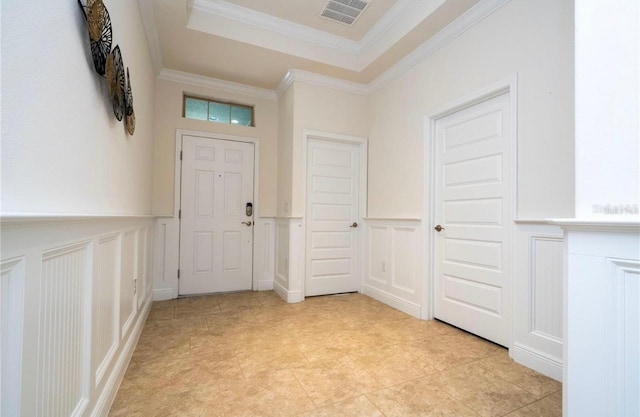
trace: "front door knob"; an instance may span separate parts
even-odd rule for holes
[[[436,225],[434,229],[438,232],[443,231],[441,230],[445,230],[445,228],[440,225]]]
[[[241,223],[249,227],[253,224],[252,223],[251,221],[246,221],[248,222],[243,222]]]
[[[350,224],[350,228],[357,228],[358,226],[358,225],[355,221],[351,226]]]

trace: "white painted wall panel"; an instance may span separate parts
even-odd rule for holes
[[[0,262],[0,359],[1,363],[0,376],[0,415],[7,416],[20,416],[20,409],[22,374],[22,354],[25,298],[24,300],[25,266],[24,257],[15,258]]]
[[[570,389],[564,391],[564,414],[569,417],[636,417],[640,411],[638,397],[640,390],[640,305],[640,229],[636,223],[634,227],[629,227],[626,232],[609,230],[605,227],[587,226],[577,231],[567,224],[567,242],[568,256],[564,305],[566,338],[564,381]]]
[[[89,252],[88,241],[43,252],[39,302],[40,312],[38,335],[38,372],[35,402],[36,417],[81,415],[88,404],[89,398],[88,378],[86,360],[89,353],[85,347],[84,339],[88,334],[88,321],[90,316],[85,308],[90,302],[91,298],[87,290],[90,286]]]
[[[401,220],[365,219],[366,258],[365,276],[363,286],[364,293],[389,305],[416,317],[420,317],[422,313],[422,290],[424,286],[422,261],[423,257],[422,230],[420,221],[414,220]]]
[[[418,287],[418,260],[421,256],[418,250],[420,246],[417,240],[418,234],[415,228],[394,227],[392,230],[393,237],[392,268],[392,286],[401,291],[411,294],[415,294]]]
[[[98,239],[95,258],[95,280],[93,288],[92,319],[93,319],[92,334],[93,358],[92,363],[94,371],[94,385],[98,386],[102,381],[108,367],[113,359],[119,345],[119,310],[117,302],[119,294],[120,260],[120,234],[112,234]]]
[[[121,328],[120,333],[121,338],[125,338],[133,322],[136,311],[135,286],[135,259],[136,237],[136,230],[129,230],[122,234],[121,255],[120,290],[119,298],[120,306],[120,324]]]
[[[565,258],[564,249],[565,244],[562,229],[539,222],[532,224],[516,224],[516,245],[512,253],[515,257],[513,317],[513,339],[510,354],[516,361],[558,380],[562,380],[563,354],[563,275]]]
[[[558,319],[562,316],[562,280],[557,279],[563,275],[564,261],[563,251],[564,245],[563,239],[532,236],[530,240],[531,256],[531,267],[529,287],[531,292],[531,309],[532,321],[530,325],[530,330],[543,336],[555,338],[562,342],[562,320]]]

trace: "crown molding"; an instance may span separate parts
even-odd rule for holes
[[[437,9],[444,4],[446,0],[398,0],[392,7],[365,35],[359,43],[359,72],[367,67],[393,46],[403,37],[430,15]]]
[[[482,0],[412,52],[380,75],[368,84],[357,83],[297,69],[289,70],[285,75],[275,91],[253,87],[231,82],[178,71],[163,69],[158,78],[192,85],[218,89],[273,100],[285,93],[294,81],[335,89],[357,94],[366,95],[373,93],[426,59],[435,52],[449,43],[506,4],[512,0]]]
[[[309,84],[343,91],[356,94],[363,95],[369,94],[369,90],[368,85],[340,79],[306,71],[295,69],[289,71],[287,75],[291,76],[292,80]]]
[[[418,47],[380,75],[368,84],[370,92],[375,92],[387,83],[397,78],[415,66],[471,28],[481,21],[512,0],[482,0]]]
[[[280,98],[288,89],[293,82],[294,81],[294,77],[291,70],[290,69],[285,75],[276,90],[277,97]]]
[[[138,7],[141,17],[143,26],[147,40],[148,47],[152,60],[153,67],[156,75],[159,75],[163,67],[159,38],[152,5],[150,0],[137,0]]]
[[[188,0],[192,12],[187,25],[188,28],[243,42],[359,72],[367,67],[440,6],[446,0],[398,0],[389,10],[365,35],[361,40],[356,41],[276,17],[222,0]],[[231,20],[234,25],[224,24]]]
[[[365,84],[357,83],[306,71],[296,69],[292,69],[287,72],[283,78],[276,91],[278,97],[281,97],[295,81],[317,86],[334,89],[350,93],[362,95],[369,95],[369,87]]]
[[[263,29],[317,44],[351,53],[358,53],[358,42],[349,39],[273,16],[225,1],[221,0],[193,0],[190,4],[193,9],[198,10],[246,24],[255,26]]]
[[[276,91],[265,89],[228,81],[213,78],[165,68],[161,70],[158,79],[187,84],[194,86],[222,90],[228,92],[240,94],[273,101],[277,100]]]

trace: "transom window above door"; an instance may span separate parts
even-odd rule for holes
[[[255,126],[254,121],[254,108],[250,106],[219,101],[208,99],[193,97],[185,95],[184,97],[183,116],[186,118],[221,123],[233,124],[252,127]]]

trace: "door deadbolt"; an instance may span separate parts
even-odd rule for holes
[[[445,228],[440,225],[438,225],[433,228],[438,232],[443,231],[441,230],[445,230]]]
[[[352,228],[357,228],[358,226],[357,222],[354,222],[353,224],[348,227]]]

